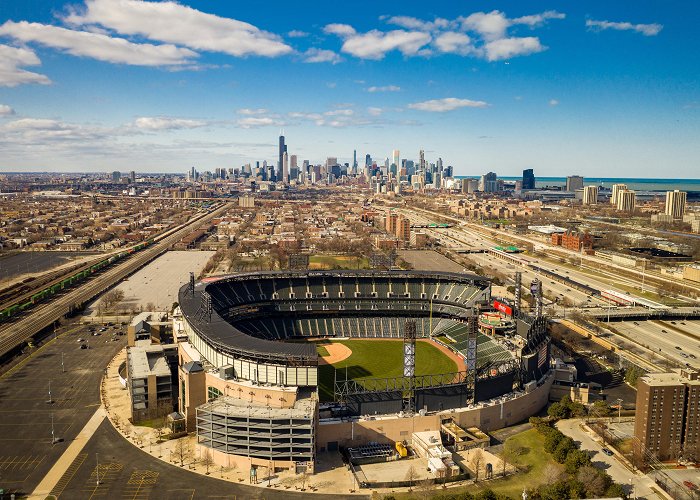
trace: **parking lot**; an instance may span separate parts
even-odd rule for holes
[[[125,336],[112,343],[110,335],[91,336],[86,326],[75,324],[57,330],[58,337],[40,348],[19,367],[0,377],[0,477],[0,488],[31,492],[100,405],[99,391],[99,381],[105,365],[125,343]],[[80,345],[89,343],[89,348],[81,349]],[[78,338],[84,338],[85,342],[78,342]],[[52,444],[53,438],[60,441]]]

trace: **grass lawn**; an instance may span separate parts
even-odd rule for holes
[[[518,464],[521,469],[525,471],[505,478],[486,481],[479,480],[476,485],[454,488],[448,488],[445,493],[455,494],[466,491],[475,494],[482,490],[489,489],[497,493],[506,495],[514,500],[520,500],[524,488],[530,489],[544,483],[543,471],[547,464],[555,463],[543,448],[543,437],[536,430],[532,429],[518,434],[510,438],[522,447],[525,452],[519,457]],[[392,493],[397,499],[404,500],[415,499],[415,493]],[[496,468],[495,473],[500,471]]]
[[[334,369],[340,370],[339,377],[344,378],[347,366],[347,377],[357,380],[368,378],[397,377],[403,374],[403,342],[399,340],[374,339],[370,340],[345,340],[340,342],[352,350],[352,355],[344,360],[333,365],[319,365],[319,396],[321,401],[331,401],[333,394]],[[416,375],[450,373],[458,371],[456,363],[428,341],[417,341],[416,346]],[[325,350],[322,345],[317,344],[317,350],[321,349]]]
[[[557,463],[543,450],[544,437],[534,429],[529,429],[510,438],[523,448],[524,452],[517,461],[520,468],[527,471],[502,479],[498,479],[482,483],[480,488],[487,489],[507,495],[514,499],[520,499],[524,487],[529,489],[537,486],[545,482],[543,471],[547,465]]]
[[[313,255],[309,257],[309,269],[368,269],[370,268],[368,259],[364,257],[358,257],[343,255]]]

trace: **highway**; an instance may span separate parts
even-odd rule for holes
[[[622,322],[611,324],[611,326],[630,339],[681,365],[689,365],[695,368],[700,368],[700,323],[687,321],[636,321],[634,322]]]
[[[106,269],[84,283],[57,296],[49,302],[36,306],[13,322],[5,324],[0,328],[0,357],[27,340],[34,335],[69,313],[74,306],[85,303],[98,295],[166,251],[175,243],[204,222],[209,221],[227,210],[229,205],[225,204],[211,212],[197,216],[181,227],[154,244],[141,251],[134,254],[125,261]]]

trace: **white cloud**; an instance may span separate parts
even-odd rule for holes
[[[537,37],[513,37],[495,40],[487,43],[484,47],[485,53],[487,60],[492,61],[502,60],[544,51],[546,47],[542,45]]]
[[[451,98],[443,98],[414,103],[408,105],[408,108],[422,111],[435,112],[442,112],[451,111],[456,109],[465,107],[484,108],[490,106],[485,101],[475,101],[467,99]]]
[[[526,25],[531,27],[535,27],[541,25],[550,19],[565,19],[566,15],[562,13],[555,11],[546,11],[539,14],[524,16],[510,20],[511,25],[521,24]]]
[[[280,119],[269,116],[260,116],[258,117],[250,117],[242,118],[237,121],[239,127],[248,129],[251,128],[255,128],[267,126],[284,126],[286,123]]]
[[[497,10],[488,13],[480,12],[474,13],[465,18],[461,19],[463,30],[474,31],[478,33],[486,40],[496,40],[504,37],[507,29],[510,25],[510,22],[504,14]]]
[[[323,114],[326,116],[350,116],[354,115],[354,110],[350,109],[338,109],[336,110],[328,111]]]
[[[283,42],[279,36],[262,30],[251,24],[206,13],[172,1],[154,2],[135,0],[86,0],[85,9],[73,12],[65,18],[66,22],[73,25],[101,25],[122,34],[143,36],[153,40],[182,45],[198,50],[220,52],[239,57],[252,55],[275,57],[291,53],[293,49]]]
[[[371,93],[380,92],[397,92],[401,90],[402,89],[398,86],[394,85],[389,85],[385,86],[371,86],[367,88],[367,91]]]
[[[179,130],[184,129],[192,129],[206,126],[207,122],[199,120],[165,117],[139,117],[134,121],[133,126],[138,129],[153,131]]]
[[[464,17],[460,16],[452,20],[439,18],[429,21],[409,16],[380,16],[381,21],[404,28],[391,31],[372,30],[364,33],[358,33],[352,26],[345,24],[330,24],[325,26],[324,32],[338,35],[343,41],[341,51],[362,59],[380,60],[389,52],[397,50],[405,56],[420,56],[424,57],[446,53],[483,58],[492,61],[520,55],[531,54],[545,49],[536,37],[525,37],[521,38],[509,36],[509,28],[520,25],[526,26],[533,29],[544,24],[549,20],[566,18],[565,14],[552,10],[516,18],[509,18],[502,11],[494,10],[490,12],[476,12]]]
[[[333,89],[337,87],[337,82],[327,82],[326,85],[327,88]]]
[[[24,70],[19,68],[26,66],[39,66],[41,62],[34,52],[25,48],[18,48],[0,44],[0,86],[11,87],[29,83],[47,84],[51,83],[50,79],[44,75]]]
[[[368,114],[372,115],[373,116],[380,116],[383,112],[384,111],[382,108],[376,107],[368,107],[367,110]]]
[[[0,128],[2,140],[15,144],[36,145],[44,143],[59,141],[63,142],[88,141],[100,139],[105,137],[105,130],[92,127],[86,127],[51,119],[31,118],[24,118],[9,122]]]
[[[391,24],[412,30],[431,31],[438,29],[444,29],[453,26],[456,22],[441,18],[437,18],[431,22],[408,16],[393,16],[386,19],[386,23]]]
[[[560,104],[559,100],[555,99],[550,99],[549,101],[549,105],[553,107],[556,106],[558,106]]]
[[[309,33],[299,30],[292,30],[287,33],[287,37],[288,36],[292,38],[303,38],[309,36]]]
[[[324,33],[328,34],[332,34],[336,35],[340,37],[346,37],[351,36],[356,34],[355,29],[351,26],[347,24],[336,23],[332,23],[327,25],[323,28]]]
[[[15,112],[13,108],[8,105],[0,104],[0,116],[10,116],[15,114]]]
[[[197,56],[196,52],[169,44],[159,45],[133,43],[124,39],[111,37],[106,35],[84,31],[75,31],[55,26],[36,23],[8,21],[0,27],[0,35],[8,36],[23,42],[35,42],[47,46],[64,50],[73,55],[89,57],[103,61],[133,65],[150,66],[158,66],[177,65],[185,63],[190,59]]]
[[[604,30],[609,29],[627,31],[634,31],[642,34],[645,36],[655,36],[663,29],[663,25],[657,23],[649,24],[633,24],[629,22],[613,22],[605,20],[590,20],[590,19],[585,22],[587,27],[594,30]]]
[[[237,111],[238,114],[250,116],[255,115],[260,115],[268,113],[268,110],[264,108],[250,109],[252,108],[243,108],[238,110]]]
[[[338,54],[331,50],[327,50],[315,48],[309,48],[303,55],[303,62],[308,63],[323,63],[328,62],[334,64],[336,64],[342,61],[342,59]]]
[[[430,34],[422,32],[417,32],[401,30],[395,30],[387,32],[382,32],[377,30],[373,30],[366,33],[349,36],[346,37],[341,50],[356,57],[364,59],[380,60],[384,57],[386,53],[395,50],[399,51],[406,56],[417,55],[421,48],[430,42],[432,38]]]
[[[434,45],[440,52],[447,53],[452,53],[462,55],[467,55],[476,51],[469,36],[463,33],[449,31],[443,33],[435,38]]]

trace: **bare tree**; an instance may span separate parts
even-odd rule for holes
[[[214,465],[214,462],[211,451],[207,448],[201,458],[201,462],[202,464],[206,469],[206,475],[209,475],[209,471],[211,466]]]
[[[405,480],[409,482],[409,491],[411,491],[411,487],[412,489],[414,483],[418,476],[417,472],[414,466],[412,464],[408,469],[405,476]]]
[[[584,466],[577,472],[577,479],[583,484],[588,497],[599,497],[604,494],[606,487],[606,482],[602,474],[600,474],[599,470],[593,466]]]
[[[479,475],[479,471],[484,458],[483,452],[480,447],[473,451],[470,461],[470,465],[473,470],[475,474],[475,483],[478,482]]]
[[[555,463],[550,463],[545,466],[543,470],[542,474],[545,484],[553,484],[561,480],[565,475],[564,468],[562,465]]]
[[[180,463],[180,466],[183,467],[186,459],[191,453],[191,447],[188,439],[186,437],[178,439],[175,445],[174,452],[177,459]]]
[[[418,482],[417,489],[418,493],[418,497],[423,500],[428,500],[432,498],[434,494],[435,490],[435,485],[433,479],[427,478]]]

